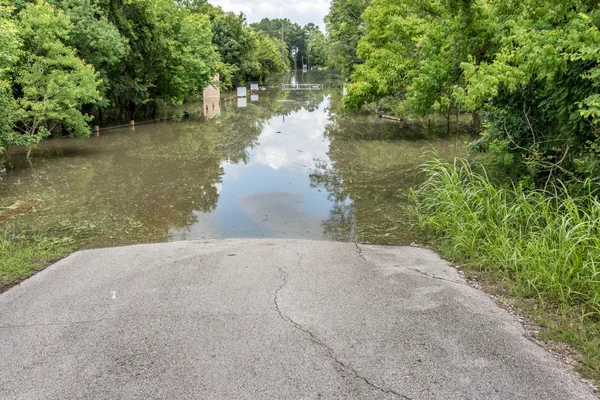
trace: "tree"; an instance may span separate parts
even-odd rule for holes
[[[110,95],[113,69],[126,57],[126,48],[127,42],[113,23],[109,21],[104,12],[100,7],[97,1],[93,0],[46,0],[54,7],[63,11],[68,15],[73,25],[66,43],[77,50],[77,55],[93,66],[101,80],[99,89],[104,99]],[[105,107],[109,105],[106,101],[101,105]]]
[[[23,134],[19,139],[22,144],[33,145],[52,134],[59,134],[64,131],[76,136],[85,136],[89,134],[88,123],[91,117],[81,112],[81,106],[99,101],[101,96],[97,89],[98,84],[97,75],[92,66],[85,63],[66,42],[73,27],[69,18],[61,11],[40,0],[29,4],[18,14],[16,24],[22,44],[22,52],[14,70],[15,97],[18,108],[16,112],[16,130]]]
[[[486,22],[494,32],[486,59],[471,58],[462,64],[468,85],[464,88],[456,91],[456,97],[471,109],[484,108],[489,124],[481,139],[474,144],[474,148],[496,154],[495,160],[514,176],[529,179],[533,184],[543,186],[557,176],[572,183],[583,183],[584,179],[600,180],[600,132],[598,128],[600,73],[600,33],[598,26],[600,15],[595,2],[578,0],[538,2],[527,1],[489,2],[489,13]]]
[[[309,42],[309,35],[312,30],[318,30],[318,26],[310,23],[303,27],[298,24],[292,22],[288,19],[275,19],[263,18],[260,22],[249,25],[255,30],[264,32],[280,42],[283,29],[286,50],[284,55],[287,60],[290,67],[302,68],[301,61],[307,62],[309,56],[308,52]]]
[[[288,19],[282,19],[276,18],[274,19],[264,18],[257,23],[253,23],[249,26],[258,31],[262,31],[274,38],[281,38],[282,27],[290,26],[293,23]]]
[[[218,56],[216,49],[212,44],[212,34],[208,17],[203,15],[188,13],[180,21],[175,38],[174,47],[172,51],[172,61],[169,65],[169,73],[162,76],[157,85],[161,97],[171,103],[181,103],[189,96],[200,93],[208,84],[216,72]]]
[[[4,151],[9,145],[18,144],[19,135],[15,135],[13,129],[17,116],[16,117],[17,104],[13,96],[11,75],[14,73],[14,68],[19,58],[22,44],[18,35],[18,29],[15,23],[10,18],[10,9],[6,6],[6,2],[0,1],[0,153]]]
[[[243,14],[237,15],[230,12],[217,17],[213,22],[213,42],[217,47],[222,61],[230,66],[232,75],[232,84],[239,85],[243,83],[248,79],[255,79],[259,77],[260,73],[260,65],[252,55],[256,45],[249,29],[245,28],[245,18]]]
[[[461,63],[476,55],[489,39],[486,25],[480,22],[486,9],[466,0],[457,4],[444,0],[436,0],[425,2],[414,0],[374,0],[363,15],[368,33],[359,40],[358,55],[366,62],[356,67],[345,103],[348,108],[358,108],[365,102],[377,101],[390,96],[402,100],[399,112],[406,111],[423,115],[439,112],[449,120],[451,111],[457,109],[453,95],[455,86],[464,85]]]
[[[369,4],[371,0],[333,0],[328,14],[325,18],[326,27],[329,34],[329,65],[341,72],[343,78],[349,78],[353,72],[355,65],[362,63],[362,59],[357,54],[358,42],[365,32],[362,15]]]
[[[285,40],[290,52],[290,65],[297,68],[302,68],[301,62],[307,59],[308,36],[308,32],[299,25],[295,23],[289,25],[285,25]]]
[[[280,41],[274,38],[270,37],[263,31],[256,32],[252,32],[253,38],[254,36],[256,49],[254,50],[254,54],[260,66],[260,73],[259,78],[264,81],[274,73],[283,72],[288,69],[288,65],[281,59]]]
[[[316,67],[325,67],[328,65],[327,40],[325,36],[317,26],[316,29],[309,30],[308,46],[308,50],[307,57],[309,58],[309,62],[311,68]]]

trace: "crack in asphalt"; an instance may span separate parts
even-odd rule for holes
[[[427,273],[416,268],[407,267],[406,269],[414,271],[427,277],[433,279],[445,281],[460,285],[467,285],[467,284],[463,282],[445,278],[431,274]],[[362,252],[362,248],[360,246],[357,242],[354,242],[354,243],[356,247],[356,252],[358,253],[359,257],[368,262],[368,261],[364,256]]]
[[[411,270],[419,273],[429,278],[439,280],[445,281],[461,285],[465,285],[465,283],[458,281],[441,277],[436,275],[427,273],[416,268],[407,267],[408,270]]]
[[[366,261],[367,261],[363,254],[362,253],[362,249],[359,245],[358,242],[354,242],[354,243],[356,247],[356,252],[357,252],[359,257]]]
[[[307,334],[312,342],[326,350],[328,355],[339,367],[343,371],[352,375],[357,379],[362,381],[372,388],[379,391],[387,394],[391,394],[406,400],[412,400],[412,399],[390,388],[383,388],[371,382],[368,378],[361,375],[354,369],[339,359],[332,348],[322,341],[312,332],[305,328],[283,312],[279,305],[279,292],[287,285],[288,281],[289,273],[281,268],[278,268],[282,278],[282,282],[274,293],[274,306],[280,318],[285,321],[293,325],[295,329],[296,329]],[[299,267],[304,256],[297,252],[299,258],[295,267]]]

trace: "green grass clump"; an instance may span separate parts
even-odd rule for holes
[[[49,264],[63,257],[73,250],[73,245],[70,240],[59,240],[42,236],[33,235],[29,237],[13,236],[6,234],[0,236],[0,291],[9,287],[14,284],[19,282],[45,267]]]
[[[558,314],[578,320],[555,324],[556,335],[576,344],[588,360],[596,378],[600,378],[598,338],[593,335],[582,343],[567,338],[575,333],[578,341],[588,332],[600,332],[600,202],[591,194],[574,197],[559,183],[550,190],[525,190],[515,185],[503,185],[492,181],[485,172],[475,172],[468,161],[457,159],[452,163],[435,160],[424,164],[425,181],[411,193],[411,209],[424,231],[431,235],[441,253],[452,260],[466,262],[469,267],[492,272],[510,286],[510,294],[518,298],[535,298],[548,309],[558,310]],[[585,348],[592,342],[591,350]]]

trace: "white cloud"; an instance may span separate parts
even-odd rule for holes
[[[220,6],[224,11],[231,11],[236,13],[243,12],[246,16],[249,23],[257,22],[266,17],[271,18],[288,18],[302,26],[310,22],[318,25],[323,31],[325,27],[323,19],[328,12],[330,5],[328,0],[302,0],[298,1],[278,0],[210,0],[210,3],[216,6]]]

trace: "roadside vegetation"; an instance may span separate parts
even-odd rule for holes
[[[499,282],[505,293],[530,305],[522,309],[546,325],[548,337],[559,338],[576,345],[582,364],[580,369],[600,382],[600,136],[599,126],[600,100],[600,10],[597,1],[577,0],[525,1],[469,0],[334,0],[327,22],[334,54],[330,54],[348,81],[348,95],[343,99],[346,111],[366,107],[401,116],[442,115],[448,122],[469,114],[481,134],[471,143],[469,160],[433,161],[423,164],[424,183],[412,192],[412,210],[420,226],[442,254],[474,271],[483,271],[482,279]]]
[[[45,236],[15,237],[7,235],[0,235],[0,292],[19,282],[44,268],[49,264],[62,258],[75,249],[74,244],[69,241],[59,240]]]

